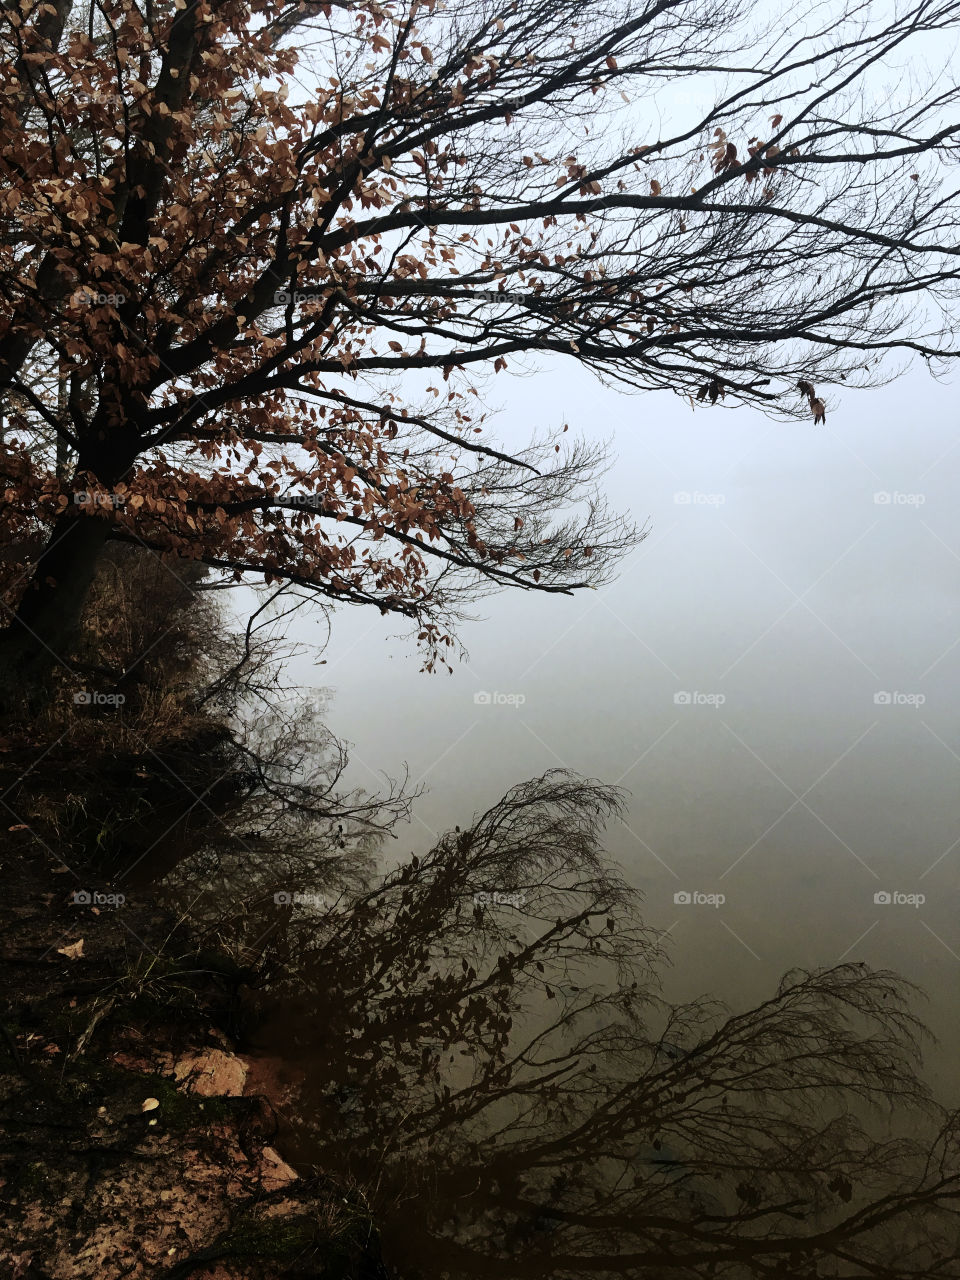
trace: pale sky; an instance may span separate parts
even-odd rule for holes
[[[827,392],[827,425],[771,423],[755,410],[696,407],[664,393],[631,396],[605,389],[577,364],[557,362],[530,376],[500,375],[486,402],[503,406],[487,433],[519,448],[541,426],[610,440],[616,465],[603,484],[611,504],[652,529],[608,587],[567,598],[529,593],[484,599],[460,635],[470,654],[451,674],[422,675],[414,643],[396,638],[399,624],[365,609],[335,615],[325,666],[291,663],[291,682],[331,687],[330,729],[353,744],[353,780],[375,787],[379,770],[398,775],[404,766],[428,788],[389,856],[426,848],[439,830],[467,822],[513,785],[559,764],[630,789],[628,820],[609,829],[608,849],[645,893],[648,920],[671,932],[674,964],[668,990],[681,997],[709,991],[737,1006],[767,996],[784,969],[854,959],[896,969],[929,990],[929,1020],[945,1042],[931,1066],[941,1079],[955,1078],[960,1035],[952,1009],[960,980],[960,597],[960,430],[954,392],[918,367],[885,389]],[[879,101],[954,55],[940,37],[917,44],[870,80]],[[644,109],[662,117],[661,134],[696,118],[717,87],[709,80],[663,87]],[[677,892],[724,895],[722,906],[674,903]],[[298,621],[295,634],[320,639],[325,629]],[[908,895],[913,901],[874,902],[876,893]]]
[[[631,790],[627,825],[610,828],[608,847],[645,893],[650,922],[671,931],[675,966],[669,989],[681,996],[708,990],[736,1004],[766,995],[784,969],[851,958],[897,969],[929,990],[934,1028],[956,1049],[949,1009],[960,978],[960,608],[960,434],[953,392],[918,368],[887,388],[831,395],[827,426],[773,424],[751,409],[696,408],[668,395],[628,396],[607,390],[571,362],[532,378],[500,378],[494,387],[503,413],[491,429],[516,444],[541,424],[611,439],[617,463],[604,484],[612,504],[652,529],[608,587],[567,598],[527,594],[485,599],[462,634],[470,656],[450,674],[421,675],[413,644],[396,638],[397,623],[360,609],[335,616],[326,667],[296,662],[290,677],[333,689],[328,724],[354,745],[354,779],[373,784],[377,770],[398,773],[405,762],[428,789],[391,853],[425,848],[436,831],[467,822],[514,783],[560,764]],[[674,903],[681,891],[725,895],[723,906]],[[924,904],[873,902],[877,892],[925,895]],[[952,1051],[939,1064],[955,1072]]]

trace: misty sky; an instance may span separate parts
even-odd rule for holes
[[[665,394],[629,396],[606,389],[572,363],[495,383],[499,436],[517,444],[538,426],[560,425],[611,441],[616,462],[604,485],[612,503],[652,530],[607,587],[570,598],[529,594],[488,598],[462,636],[470,656],[449,675],[421,675],[413,643],[397,638],[398,623],[359,609],[336,615],[325,667],[296,662],[291,677],[333,689],[328,724],[354,745],[354,779],[375,785],[377,770],[399,773],[404,763],[428,788],[395,851],[427,847],[434,832],[468,820],[515,783],[559,764],[630,789],[627,823],[610,828],[608,847],[644,892],[650,921],[672,932],[675,965],[667,988],[681,996],[707,990],[735,1003],[763,996],[785,968],[850,958],[897,969],[929,990],[929,1018],[950,1051],[957,1045],[949,1009],[960,978],[960,843],[958,690],[960,569],[960,439],[953,392],[918,368],[887,388],[830,395],[827,426],[772,423],[753,410],[697,407]],[[726,896],[722,906],[674,903],[683,891]],[[923,905],[874,903],[876,892],[925,895]]]
[[[538,428],[562,426],[611,442],[615,465],[603,484],[610,503],[651,530],[608,587],[569,598],[528,593],[484,599],[460,634],[470,656],[449,675],[422,675],[414,643],[398,637],[399,624],[362,608],[337,613],[323,667],[306,657],[290,665],[290,682],[330,688],[329,726],[352,745],[353,781],[375,788],[382,772],[409,774],[428,789],[388,856],[427,848],[438,831],[467,822],[517,782],[562,765],[630,790],[626,822],[609,828],[608,848],[644,893],[649,921],[671,932],[674,963],[667,990],[680,997],[710,991],[737,1006],[764,997],[785,969],[853,959],[896,969],[928,990],[927,1018],[945,1044],[930,1063],[938,1076],[955,1079],[960,1033],[952,1008],[960,980],[960,609],[960,432],[953,392],[918,367],[886,389],[827,393],[827,425],[772,423],[755,410],[696,407],[665,393],[630,396],[612,391],[572,363],[543,364],[533,376],[502,375],[492,383],[484,403],[503,407],[487,434],[520,448]],[[933,82],[956,55],[939,37],[918,40],[877,68],[862,92],[874,106]],[[715,100],[719,82],[709,76],[665,86],[633,112],[638,132],[677,130],[695,121]],[[673,901],[677,892],[725,895],[721,906]],[[320,641],[326,629],[299,619],[293,634]],[[925,896],[923,904],[873,901],[876,893]]]

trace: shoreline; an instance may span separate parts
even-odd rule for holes
[[[280,1122],[293,1100],[290,1072],[278,1056],[243,1050],[230,1030],[239,993],[238,979],[199,961],[188,931],[139,892],[113,908],[73,902],[74,877],[22,830],[3,836],[4,893],[0,908],[0,980],[3,990],[0,1045],[0,1265],[11,1280],[186,1280],[268,1280],[329,1273],[346,1279],[382,1274],[376,1228],[359,1204],[317,1170],[295,1171],[277,1147]]]

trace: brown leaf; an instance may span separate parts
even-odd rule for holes
[[[721,173],[737,164],[737,147],[732,143],[728,143],[721,153],[719,153],[715,162],[715,172]]]
[[[76,959],[82,957],[84,953],[84,941],[82,938],[73,943],[57,949],[59,953],[70,959]]]

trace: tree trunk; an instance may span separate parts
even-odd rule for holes
[[[6,628],[0,631],[0,712],[7,713],[25,701],[32,709],[41,706],[51,691],[51,675],[59,665],[72,673],[69,656],[101,551],[110,532],[110,522],[96,515],[85,515],[69,507],[56,521],[28,585]],[[77,677],[78,690],[82,681]]]

